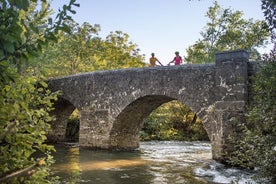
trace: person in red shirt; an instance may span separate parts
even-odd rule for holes
[[[172,64],[174,61],[175,65],[180,65],[182,62],[182,58],[183,57],[179,56],[179,52],[177,51],[176,50],[175,55],[176,55],[172,61],[168,63],[169,66],[171,62]]]

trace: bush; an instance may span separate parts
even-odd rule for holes
[[[0,181],[9,180],[9,183],[21,183],[36,182],[43,183],[48,180],[44,178],[49,174],[48,164],[52,163],[52,157],[48,154],[55,149],[51,146],[44,144],[47,134],[50,130],[50,124],[47,123],[52,120],[48,112],[52,109],[52,101],[57,98],[57,94],[52,93],[46,89],[47,85],[45,82],[39,80],[34,77],[27,77],[1,86],[0,105],[1,106],[0,113],[0,174]],[[33,154],[38,150],[44,154],[39,157],[35,157]],[[9,178],[14,171],[19,171],[20,174],[13,177]],[[24,172],[24,169],[31,170],[28,172]],[[33,173],[34,169],[37,172]]]
[[[268,179],[268,182],[276,183],[276,175],[275,177],[276,169],[276,115],[275,111],[276,107],[276,64],[275,60],[270,62],[263,66],[261,70],[254,79],[253,86],[254,97],[253,98],[253,102],[251,102],[249,108],[249,112],[247,120],[247,124],[241,125],[244,135],[243,139],[237,140],[239,144],[236,144],[236,151],[231,154],[229,158],[229,163],[232,165],[237,165],[246,168],[259,168],[259,170],[257,178],[263,177]]]

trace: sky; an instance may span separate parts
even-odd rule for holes
[[[99,35],[104,38],[112,31],[122,31],[130,36],[129,40],[136,44],[140,50],[140,54],[145,54],[147,63],[152,52],[156,54],[154,55],[164,64],[166,64],[174,58],[174,52],[179,51],[182,57],[186,55],[186,49],[198,40],[202,38],[200,34],[209,19],[205,16],[209,7],[213,6],[213,0],[128,0],[76,0],[81,6],[72,8],[78,12],[72,16],[75,21],[81,24],[87,22],[93,25],[96,24],[100,24],[101,30]],[[236,11],[236,10],[243,11],[245,19],[263,20],[264,18],[261,8],[261,0],[218,0],[218,4],[224,9],[229,8]],[[68,4],[69,0],[53,0],[52,5],[53,10],[56,11],[64,4]],[[261,49],[260,52],[267,52],[268,49]]]

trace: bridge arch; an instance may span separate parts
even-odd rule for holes
[[[144,119],[150,115],[152,111],[156,109],[160,106],[171,101],[176,100],[184,104],[186,103],[176,98],[169,97],[165,95],[147,95],[142,97],[141,97],[132,102],[123,109],[115,119],[112,127],[110,133],[110,148],[117,150],[131,150],[135,149],[139,147],[140,131],[142,128],[144,123]],[[208,135],[211,133],[206,129],[205,129]],[[192,109],[193,111],[193,107],[189,107]]]
[[[124,108],[116,118],[113,124],[112,128],[110,132],[110,147],[117,149],[129,149],[131,150],[139,147],[139,133],[143,125],[144,119],[154,110],[164,103],[175,100],[171,98],[164,95],[146,95],[148,96],[141,97],[132,102]]]
[[[59,97],[57,101],[55,101],[53,106],[54,108],[54,110],[50,112],[51,116],[55,119],[51,122],[51,131],[48,135],[48,141],[55,142],[62,142],[67,141],[66,133],[68,126],[68,120],[70,116],[76,108],[76,106],[66,99],[62,97]]]

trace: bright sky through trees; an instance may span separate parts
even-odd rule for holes
[[[131,40],[138,45],[141,50],[141,54],[145,54],[147,63],[152,52],[154,52],[157,58],[164,64],[166,64],[173,59],[175,51],[179,51],[181,56],[185,55],[185,51],[187,47],[195,43],[200,38],[200,32],[206,24],[207,20],[205,15],[208,10],[208,7],[213,6],[213,0],[155,0],[76,0],[80,4],[79,8],[73,8],[78,12],[73,17],[75,21],[81,24],[84,22],[88,22],[91,24],[100,24],[101,28],[100,36],[104,38],[112,31],[119,30],[129,34]],[[218,2],[224,9],[229,8],[243,12],[246,19],[252,18],[255,20],[265,20],[261,8],[261,0],[218,0]],[[52,6],[55,11],[70,0],[53,0]],[[269,49],[260,49],[261,52],[268,52]]]

